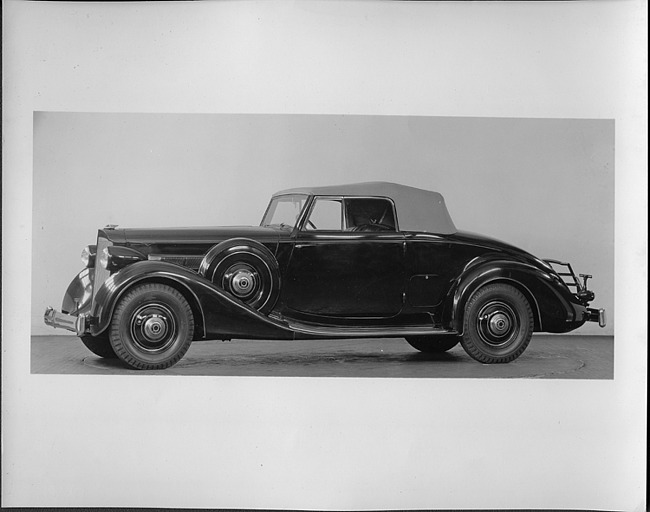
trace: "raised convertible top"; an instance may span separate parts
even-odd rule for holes
[[[294,188],[277,192],[272,196],[299,194],[323,196],[362,197],[386,197],[392,199],[395,204],[398,224],[401,231],[427,232],[437,234],[452,234],[458,232],[447,210],[444,199],[440,193],[387,182],[367,182],[361,183],[315,187]]]

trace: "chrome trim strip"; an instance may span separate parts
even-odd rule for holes
[[[194,255],[172,254],[148,254],[148,260],[153,261],[159,261],[177,264],[194,270],[198,270],[204,257],[203,255]]]
[[[360,237],[358,233],[349,232],[349,236],[337,234],[332,235],[326,234],[321,234],[319,231],[318,238],[306,238],[302,236],[298,239],[299,241],[295,247],[301,247],[308,245],[339,243],[354,243],[367,242],[375,244],[380,243],[397,243],[401,244],[405,241],[404,236],[400,234],[392,238],[372,238],[369,236]]]

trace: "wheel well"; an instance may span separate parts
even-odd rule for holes
[[[512,279],[504,278],[499,277],[482,283],[474,289],[466,296],[462,302],[462,307],[459,308],[459,314],[456,321],[462,333],[462,327],[464,322],[465,306],[471,297],[483,287],[494,284],[505,284],[511,286],[521,292],[528,302],[533,313],[534,325],[534,331],[538,331],[541,330],[541,324],[539,306],[532,292],[524,285],[520,282]]]
[[[540,315],[539,306],[535,297],[528,287],[517,281],[505,279],[498,279],[492,282],[507,284],[512,286],[518,290],[524,295],[530,306],[533,313],[534,325],[534,330],[541,330]]]
[[[187,287],[175,280],[157,276],[155,276],[137,282],[122,291],[121,295],[123,295],[136,286],[152,283],[163,284],[172,287],[183,296],[190,306],[194,319],[194,331],[193,340],[202,339],[205,335],[203,312],[196,297]]]

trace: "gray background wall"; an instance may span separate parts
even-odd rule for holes
[[[295,186],[386,180],[442,192],[457,228],[486,234],[513,243],[539,256],[570,261],[577,272],[594,274],[591,284],[597,296],[594,306],[607,308],[610,322],[605,330],[589,323],[575,333],[614,334],[614,120],[533,119],[391,116],[119,114],[35,112],[34,121],[32,332],[38,334],[67,333],[44,326],[41,315],[47,305],[58,307],[69,280],[80,269],[79,252],[95,238],[97,228],[116,223],[124,227],[258,224],[272,192]]]

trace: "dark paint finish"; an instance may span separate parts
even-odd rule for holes
[[[237,237],[247,237],[263,242],[274,243],[278,241],[281,231],[267,227],[241,226],[234,226],[230,227],[198,227],[176,228],[130,229],[113,230],[128,244],[154,244],[163,241],[167,244],[213,244],[226,239]]]
[[[193,271],[174,264],[154,261],[145,261],[133,264],[119,272],[112,275],[98,290],[91,312],[96,321],[91,327],[91,333],[96,336],[107,328],[118,300],[128,290],[137,284],[148,282],[168,284],[179,290],[190,304],[195,315],[195,322],[202,326],[202,338],[209,334],[228,338],[244,334],[251,337],[292,338],[292,333],[224,291],[210,281]]]
[[[256,227],[141,229],[103,229],[98,232],[98,248],[107,244],[101,241],[104,237],[112,243],[107,250],[121,262],[108,268],[84,270],[72,282],[66,293],[63,310],[72,314],[89,312],[90,333],[95,336],[107,331],[118,301],[134,286],[144,283],[168,284],[178,290],[190,305],[195,321],[195,338],[221,338],[293,339],[317,337],[360,337],[371,331],[374,337],[433,334],[450,332],[462,334],[464,307],[474,293],[489,283],[505,283],[518,288],[532,308],[535,331],[567,332],[592,319],[584,301],[574,294],[548,264],[528,253],[504,242],[472,233],[458,231],[448,234],[390,231],[322,231],[306,229],[308,216],[314,197],[309,197],[295,227]],[[279,274],[279,298],[270,314],[263,314],[225,291],[203,275],[216,245],[234,239],[261,245],[275,258],[274,267]]]
[[[296,237],[292,256],[285,275],[282,297],[287,307],[285,314],[290,314],[291,310],[306,314],[331,318],[335,324],[337,317],[383,318],[397,316],[402,309],[404,288],[404,242],[402,234],[362,233],[299,232]]]
[[[468,298],[481,286],[494,281],[513,282],[526,295],[534,311],[536,331],[566,332],[584,323],[586,309],[559,279],[543,268],[544,264],[526,252],[492,239],[464,233],[437,236],[407,233],[312,232],[267,228],[236,231],[241,234],[261,233],[261,240],[274,248],[281,275],[281,296],[276,307],[279,317],[304,323],[317,322],[325,329],[329,326],[375,325],[384,327],[389,337],[393,328],[416,324],[436,326],[461,333],[461,313]],[[179,265],[163,261],[143,261],[130,265],[114,275],[97,291],[91,315],[97,319],[91,331],[95,336],[107,328],[116,302],[126,289],[139,282],[150,281],[174,283],[186,293],[201,321],[203,337],[239,337],[298,338],[285,323],[259,314],[192,270]],[[157,242],[146,246],[140,230],[123,230],[125,243],[148,254],[182,254],[178,230],[156,230]],[[208,252],[213,243],[235,231],[180,230],[188,243],[189,252]],[[211,242],[204,245],[196,244],[200,237]]]
[[[234,238],[247,238],[261,243],[267,247],[272,253],[276,252],[279,240],[290,238],[290,233],[285,230],[276,229],[267,227],[243,226],[239,227],[198,227],[176,228],[132,229],[110,229],[100,230],[100,236],[104,236],[116,245],[123,245],[137,251],[146,257],[171,261],[180,256],[191,257],[203,257],[211,247],[221,242]]]

